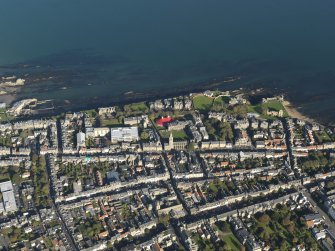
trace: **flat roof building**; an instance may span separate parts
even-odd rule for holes
[[[2,210],[6,212],[12,212],[17,211],[17,207],[12,183],[11,181],[8,181],[0,183],[0,190],[2,194],[2,201],[0,201],[1,207],[0,205],[0,210]]]
[[[85,145],[86,137],[85,133],[81,132],[78,132],[76,136],[77,140],[77,148],[82,147],[86,146]]]
[[[124,127],[122,128],[112,128],[111,131],[111,141],[112,143],[123,142],[130,142],[137,141],[139,140],[138,129],[137,127]]]

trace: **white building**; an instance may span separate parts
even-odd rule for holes
[[[130,142],[137,141],[139,140],[138,129],[137,127],[125,127],[123,128],[112,128],[111,131],[111,141],[112,143],[123,142]]]
[[[85,133],[81,132],[78,132],[76,136],[77,140],[77,148],[81,147],[85,147],[85,137],[86,137]]]
[[[17,211],[17,207],[15,199],[14,191],[13,190],[13,186],[11,181],[8,181],[0,183],[0,190],[2,194],[2,201],[0,201],[0,213],[3,212],[13,212]]]

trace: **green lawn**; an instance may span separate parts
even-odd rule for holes
[[[174,138],[175,139],[179,140],[183,140],[188,138],[184,130],[174,130],[173,129],[172,134]],[[159,131],[159,132],[162,138],[168,139],[170,135],[170,131],[164,131],[163,130]]]
[[[13,118],[5,112],[8,111],[4,108],[1,108],[0,111],[0,122],[6,122],[11,120]]]
[[[94,118],[97,116],[97,111],[95,109],[91,109],[89,110],[84,110],[83,112],[87,114],[89,116],[87,117]]]
[[[262,110],[261,109],[261,104],[256,104],[258,105],[249,105],[247,111],[248,109],[248,113],[256,113],[261,114]]]
[[[136,103],[128,104],[124,106],[124,110],[126,113],[141,112],[148,112],[149,110],[148,106],[144,103],[146,102],[138,102],[140,103]]]
[[[123,126],[125,125],[121,124],[117,118],[113,118],[109,119],[101,119],[100,121],[100,125],[101,127],[110,126]]]
[[[325,131],[320,131],[322,132],[315,132],[315,137],[318,142],[318,143],[322,143],[331,142],[332,141],[330,137]]]
[[[233,233],[231,233],[224,235],[223,240],[228,246],[229,246],[230,250],[235,251],[239,251],[240,249],[241,244],[240,243],[234,235]]]
[[[213,99],[204,95],[198,95],[194,97],[193,98],[193,105],[196,110],[204,111],[208,111],[212,107],[213,101]]]
[[[227,222],[219,221],[215,223],[214,228],[214,229],[218,231],[218,236],[221,241],[222,239],[224,243],[227,247],[228,245],[228,250],[237,251],[239,251],[242,244],[240,243],[233,233],[230,224]]]
[[[263,118],[268,119],[274,119],[274,117],[269,116],[265,114],[263,114],[263,111],[267,109],[276,111],[283,110],[284,112],[284,117],[288,117],[288,114],[284,107],[282,103],[278,101],[269,101],[269,102],[257,104],[255,105],[249,105],[248,108],[248,113],[256,113],[260,114]]]

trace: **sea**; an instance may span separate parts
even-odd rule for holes
[[[283,93],[302,112],[325,123],[335,123],[335,0],[283,0],[279,1],[259,0],[248,1],[240,0],[104,0],[0,0],[0,76],[16,75],[28,79],[27,84],[9,95],[0,95],[0,101],[12,102],[19,99],[33,97],[43,100],[51,100],[55,105],[69,110],[84,106],[110,104],[119,101],[146,98],[150,96],[167,96],[208,87],[225,90],[243,88],[264,88]]]

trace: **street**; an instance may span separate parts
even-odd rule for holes
[[[333,220],[331,220],[331,219],[325,211],[320,207],[318,205],[314,200],[311,195],[308,191],[305,190],[301,192],[306,196],[308,200],[311,204],[314,208],[315,207],[320,214],[324,219],[325,223],[326,224],[328,225],[328,229],[335,233],[335,224]]]

